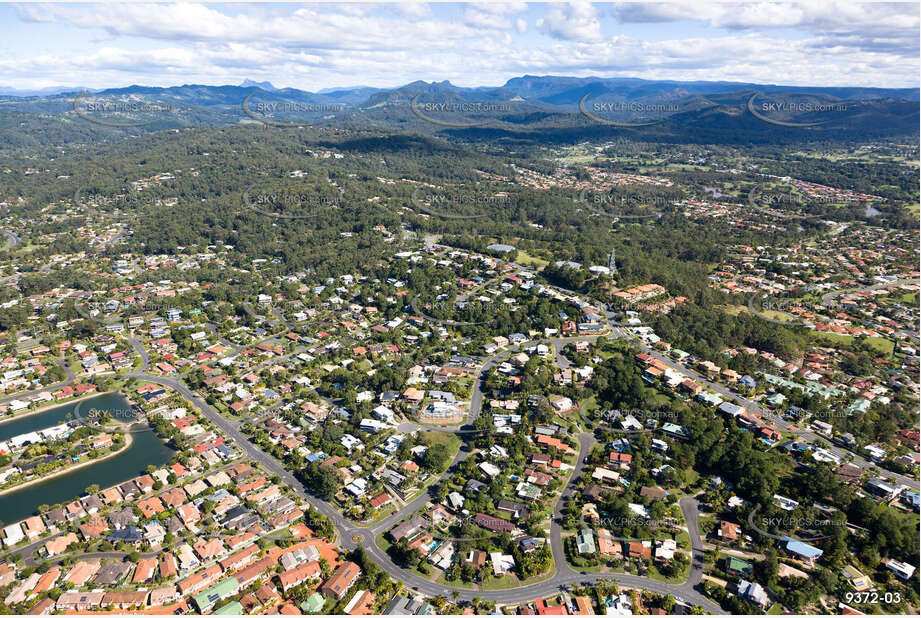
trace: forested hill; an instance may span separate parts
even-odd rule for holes
[[[830,141],[843,142],[896,137],[917,139],[918,89],[793,87],[725,82],[680,82],[652,80],[523,76],[496,88],[461,88],[446,82],[415,82],[393,89],[358,87],[315,92],[248,82],[240,86],[187,85],[162,88],[136,85],[93,92],[69,92],[31,96],[0,96],[0,149],[111,141],[172,128],[257,123],[416,132],[472,141],[502,140],[526,143],[573,143],[588,139],[649,139],[670,143],[751,144],[788,144]],[[612,106],[631,110],[598,119],[591,111]],[[655,126],[638,129],[617,125],[653,119]],[[143,111],[107,111],[103,104]],[[770,111],[758,116],[759,110],[775,110],[776,106],[797,111]],[[786,125],[763,121],[775,119]]]
[[[532,158],[489,155],[442,139],[414,135],[331,129],[278,129],[252,125],[232,128],[193,128],[159,133],[113,144],[89,147],[57,157],[51,166],[33,175],[7,174],[8,213],[34,219],[58,214],[76,229],[86,217],[106,217],[127,223],[133,233],[106,251],[134,250],[147,255],[203,251],[210,245],[232,245],[231,259],[241,268],[250,268],[254,259],[265,259],[277,273],[313,272],[317,278],[361,268],[385,253],[393,254],[395,241],[405,234],[439,234],[453,244],[484,249],[492,242],[508,242],[536,253],[558,256],[587,264],[605,263],[612,247],[616,247],[624,282],[656,280],[689,297],[705,294],[708,265],[719,262],[726,241],[760,245],[765,235],[720,224],[696,225],[666,203],[660,217],[615,223],[580,206],[578,191],[555,188],[540,190],[515,182],[516,172],[510,164],[538,169],[553,170],[551,162]],[[640,202],[669,203],[715,180],[713,173],[699,176],[684,172],[676,175],[683,187],[630,187],[628,193]],[[797,234],[792,230],[770,232],[772,241]]]

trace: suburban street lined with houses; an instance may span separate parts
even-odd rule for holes
[[[422,509],[432,498],[426,490],[391,515],[373,524],[363,525],[347,520],[337,508],[311,493],[283,464],[254,444],[240,430],[241,422],[228,420],[187,386],[180,377],[161,376],[147,373],[151,363],[149,354],[138,338],[128,338],[129,342],[142,361],[142,367],[125,376],[171,388],[190,402],[253,460],[280,478],[302,499],[333,522],[339,535],[339,542],[347,551],[360,546],[393,577],[415,590],[431,596],[449,596],[451,589],[423,578],[394,564],[390,556],[374,543],[374,539],[400,521]],[[570,584],[617,580],[622,586],[643,588],[664,594],[670,594],[680,600],[699,605],[713,613],[724,613],[718,606],[694,589],[701,579],[702,564],[694,560],[687,579],[683,584],[669,584],[652,578],[622,573],[611,574],[581,573],[568,564],[562,544],[561,529],[557,521],[565,500],[571,496],[572,490],[566,487],[557,501],[550,527],[550,537],[555,573],[544,581],[510,590],[469,590],[457,588],[461,599],[470,600],[474,598],[507,602],[519,602],[554,593]],[[456,427],[427,426],[428,430],[453,432],[465,439],[475,432],[469,429],[480,413],[483,405],[482,377],[500,362],[517,351],[513,349],[498,353],[483,362],[475,380],[465,425]],[[702,547],[696,523],[696,501],[686,498],[680,503],[694,551]],[[569,362],[559,353],[564,345],[580,341],[595,341],[599,336],[583,336],[530,341],[526,344],[543,343],[553,347],[557,365],[564,368]],[[584,466],[585,457],[596,442],[593,433],[579,434],[579,452],[569,481],[579,477]],[[470,448],[462,445],[444,473],[448,473],[471,454]],[[44,539],[21,549],[31,563],[36,559],[31,555],[49,539]],[[119,552],[104,552],[87,557],[120,558],[126,554]],[[61,383],[34,392],[60,388],[67,383]],[[410,424],[402,427],[409,430],[418,429],[422,426]],[[72,372],[68,383],[74,380]]]

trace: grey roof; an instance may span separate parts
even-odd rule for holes
[[[94,584],[107,585],[113,585],[121,581],[127,574],[130,568],[129,563],[123,562],[104,562],[97,572],[93,580]]]
[[[138,519],[131,508],[126,507],[121,510],[113,513],[109,515],[109,522],[116,528],[122,528],[138,522]]]

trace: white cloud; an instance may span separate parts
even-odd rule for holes
[[[537,25],[541,31],[555,38],[563,40],[585,42],[596,42],[602,39],[599,21],[594,6],[587,2],[574,2],[565,4],[556,4],[549,7],[545,17],[538,20]]]
[[[407,17],[416,18],[430,17],[432,14],[431,7],[425,2],[398,2],[392,5],[391,5],[398,13]]]
[[[0,83],[20,88],[75,84],[95,88],[130,84],[233,83],[249,78],[310,90],[353,85],[396,86],[418,79],[450,81],[458,85],[497,85],[524,73],[642,77],[647,79],[718,80],[811,85],[917,86],[919,68],[917,46],[918,11],[890,5],[842,6],[837,13],[798,5],[703,5],[624,5],[599,15],[590,4],[524,6],[520,3],[467,5],[453,10],[434,10],[428,5],[413,5],[405,9],[379,5],[157,5],[113,4],[96,11],[69,5],[28,5],[17,8],[19,17],[35,30],[52,21],[69,31],[69,48],[56,47],[53,40],[42,53],[29,54],[14,46],[0,56]],[[645,37],[638,34],[644,27],[629,24],[685,20],[697,20],[692,36],[674,28],[661,30],[669,36]],[[616,26],[617,35],[602,35],[602,21]],[[915,27],[914,41],[903,33]]]
[[[666,22],[689,20],[705,22],[711,27],[729,30],[749,30],[762,32],[772,29],[787,29],[801,31],[818,37],[817,42],[828,45],[840,44],[869,51],[884,49],[913,57],[918,57],[918,31],[921,26],[921,5],[914,3],[827,2],[801,3],[750,2],[746,3],[704,3],[696,4],[628,3],[619,4],[612,13],[622,24]]]

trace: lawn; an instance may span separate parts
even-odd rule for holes
[[[481,590],[499,590],[515,588],[520,586],[518,579],[512,573],[507,573],[497,578],[494,576],[488,576],[479,586]]]
[[[600,565],[588,566],[577,566],[572,564],[571,562],[567,561],[570,566],[578,572],[584,571],[587,573],[600,573],[606,568]]]
[[[864,340],[870,347],[886,357],[891,357],[895,346],[894,342],[888,339],[877,337],[869,337]],[[812,335],[815,339],[823,339],[828,342],[844,347],[849,347],[853,342],[855,338],[850,335],[843,335],[835,333],[823,333],[813,332]]]
[[[548,265],[549,261],[529,255],[526,251],[519,250],[517,256],[516,262],[524,266],[540,269]]]
[[[452,458],[460,447],[461,441],[457,435],[451,432],[439,431],[423,431],[422,437],[426,444],[433,446],[437,444],[442,444],[446,446],[449,454]]]
[[[366,520],[361,522],[362,525],[371,525],[380,521],[391,515],[395,510],[395,505],[388,505],[382,509],[379,509],[378,513],[370,520]]]
[[[386,538],[386,532],[377,536],[375,540],[375,543],[377,547],[386,553],[392,545]]]
[[[766,317],[784,322],[789,322],[795,320],[794,316],[784,312],[773,310],[763,310],[760,314]]]
[[[675,538],[675,540],[678,546],[684,549],[689,550],[691,549],[691,546],[689,534],[685,531],[681,529]]]
[[[580,408],[583,413],[588,413],[598,408],[597,397],[596,395],[592,395],[592,396],[582,402]]]
[[[641,576],[663,582],[675,584],[684,582],[687,579],[689,571],[689,566],[682,570],[677,576],[671,577],[667,577],[659,572],[655,567],[650,564],[644,575]],[[614,574],[618,573],[634,575],[638,575],[638,571],[635,569],[628,570],[621,568],[611,570],[610,573]]]
[[[773,310],[751,311],[746,305],[724,305],[719,308],[730,315],[738,315],[743,312],[747,312],[757,316],[761,316],[784,322],[789,322],[795,320],[796,318],[790,314],[780,311]]]
[[[448,581],[445,576],[443,572],[439,571],[439,576],[435,579],[435,583],[446,586],[451,587],[471,590],[475,589],[474,585],[470,583],[464,582],[460,580],[452,581]]]
[[[765,613],[768,615],[780,615],[784,614],[784,609],[781,603],[776,603]]]

